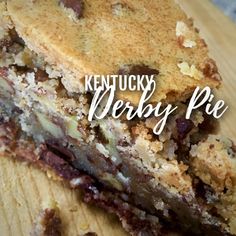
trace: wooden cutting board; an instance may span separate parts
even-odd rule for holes
[[[34,220],[42,207],[52,200],[56,201],[61,210],[60,212],[63,223],[63,235],[68,236],[75,236],[83,234],[89,231],[97,232],[98,236],[114,236],[127,235],[116,218],[103,212],[102,210],[88,206],[81,202],[81,198],[77,192],[69,190],[60,183],[49,181],[46,175],[38,170],[2,157],[0,160],[0,236],[24,236],[29,235]],[[215,58],[217,62],[224,81],[224,85],[218,93],[218,97],[223,99],[229,104],[229,109],[225,116],[221,119],[222,133],[236,141],[235,121],[236,123],[236,26],[207,0],[178,0],[189,15],[195,19],[196,26],[201,29],[201,34],[206,40],[209,46],[211,55]]]

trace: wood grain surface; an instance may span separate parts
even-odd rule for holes
[[[63,235],[68,236],[74,236],[81,235],[90,231],[95,232],[100,236],[114,236],[127,235],[116,218],[106,213],[99,209],[88,206],[81,202],[79,193],[68,189],[60,183],[51,181],[48,178],[45,174],[38,170],[21,163],[15,162],[1,156],[0,161],[0,236],[24,236],[29,235],[33,223],[41,209],[49,202],[53,200],[58,203],[63,224]],[[222,133],[236,141],[235,121],[236,123],[236,26],[207,0],[178,0],[189,16],[194,18],[196,26],[201,30],[201,34],[209,45],[210,53],[217,63],[224,80],[224,86],[217,92],[217,96],[225,100],[229,106],[229,110],[221,120]]]

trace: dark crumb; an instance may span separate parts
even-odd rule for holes
[[[58,215],[57,210],[48,208],[46,209],[41,211],[35,223],[32,231],[30,234],[30,236],[61,236],[61,220],[59,216]]]

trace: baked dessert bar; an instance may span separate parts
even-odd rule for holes
[[[43,170],[52,181],[59,181],[69,188],[76,190],[83,194],[83,199],[86,203],[95,205],[104,209],[109,212],[117,215],[122,223],[123,227],[132,235],[157,235],[176,236],[180,235],[178,229],[173,230],[168,227],[163,225],[159,220],[157,216],[152,215],[136,207],[130,203],[129,197],[126,193],[108,189],[94,178],[82,171],[75,168],[68,163],[65,155],[45,145],[39,149],[43,149],[44,154],[39,153],[37,145],[22,132],[17,124],[16,119],[17,113],[13,110],[10,118],[4,111],[1,111],[0,138],[0,158],[8,158],[22,162]],[[63,224],[60,223],[64,220],[59,218],[57,204],[51,201],[47,208],[41,212],[33,228],[32,233],[34,235],[52,233],[58,234],[63,231]]]
[[[117,1],[91,0],[8,0],[1,2],[0,59],[0,91],[2,107],[8,117],[14,114],[16,121],[26,135],[34,140],[38,156],[47,160],[56,168],[55,159],[44,150],[49,150],[63,157],[64,163],[74,169],[82,171],[96,179],[110,193],[124,193],[129,197],[125,200],[150,215],[158,217],[162,224],[174,229],[179,226],[183,232],[199,235],[236,235],[234,190],[235,186],[235,149],[232,142],[212,135],[217,129],[217,124],[200,109],[193,113],[189,121],[184,118],[189,97],[197,86],[216,88],[220,85],[220,77],[215,62],[208,57],[208,50],[204,40],[199,37],[198,31],[176,3],[172,0],[163,1],[159,0],[123,0]],[[150,101],[176,104],[179,108],[168,120],[164,131],[159,135],[155,135],[152,130],[157,121],[155,117],[144,119],[135,118],[128,122],[125,118],[115,119],[109,116],[102,120],[94,120],[89,123],[87,118],[92,95],[84,90],[84,76],[89,75],[121,74],[154,74],[157,87]],[[124,91],[117,93],[117,98],[129,101],[134,105],[138,104],[141,93]],[[155,232],[151,230],[147,235],[158,235],[158,226]],[[64,173],[64,167],[60,166],[56,171]],[[73,183],[77,185],[79,180],[75,178]]]

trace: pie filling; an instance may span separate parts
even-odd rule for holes
[[[124,119],[114,119],[110,116],[102,120],[95,120],[88,123],[87,117],[92,94],[69,93],[61,82],[61,74],[50,65],[46,63],[42,57],[29,50],[13,28],[9,29],[3,29],[4,33],[0,41],[0,94],[1,106],[5,117],[13,117],[21,128],[21,135],[32,137],[39,155],[49,162],[51,167],[57,171],[64,178],[68,177],[64,171],[63,167],[56,164],[56,159],[51,153],[62,158],[74,170],[81,170],[94,178],[105,188],[110,190],[109,194],[125,194],[125,201],[154,216],[159,218],[161,222],[167,223],[174,228],[179,224],[184,232],[190,232],[197,235],[227,235],[236,234],[236,216],[235,185],[236,175],[235,148],[233,143],[229,140],[213,135],[217,128],[217,123],[205,114],[203,110],[194,111],[190,120],[186,120],[184,116],[187,106],[185,102],[175,103],[179,107],[178,111],[171,115],[164,130],[161,135],[155,135],[152,130],[159,118],[152,117],[145,119],[134,118],[131,122]]]

